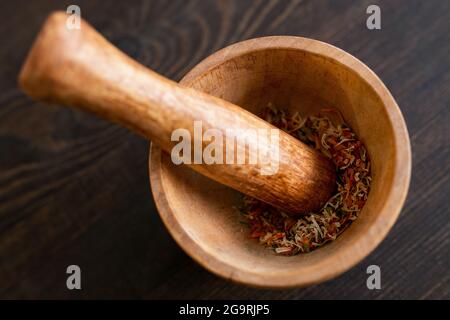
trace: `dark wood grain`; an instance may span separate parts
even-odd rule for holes
[[[83,16],[120,48],[142,63],[177,81],[201,59],[227,44],[257,36],[281,34],[306,36],[331,43],[355,55],[375,71],[391,90],[406,118],[413,148],[413,174],[409,196],[401,217],[382,245],[362,263],[337,279],[305,289],[278,291],[257,290],[229,283],[208,273],[184,254],[169,236],[159,218],[150,193],[147,168],[148,142],[122,129],[86,114],[54,106],[46,106],[32,101],[17,90],[16,79],[20,66],[42,22],[51,10],[64,9],[73,1],[1,1],[0,8],[0,141],[0,298],[231,298],[283,299],[334,298],[385,298],[450,299],[450,238],[449,193],[450,147],[449,143],[450,97],[450,1],[392,1],[241,1],[78,1]],[[80,264],[83,274],[83,290],[76,292],[67,290],[65,268],[71,264]],[[382,11],[382,30],[368,31],[365,24],[367,5],[378,2]],[[381,265],[383,290],[369,291],[366,287],[366,267],[371,264]]]

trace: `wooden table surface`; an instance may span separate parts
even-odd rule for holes
[[[204,298],[282,299],[337,298],[376,299],[391,298],[450,299],[450,234],[449,195],[450,145],[450,1],[397,0],[393,1],[275,0],[117,1],[34,1],[10,0],[0,4],[0,187],[0,298]],[[308,288],[278,291],[253,289],[230,283],[209,273],[188,257],[174,242],[159,219],[150,191],[147,163],[149,143],[119,127],[80,112],[33,102],[19,91],[16,84],[17,74],[31,43],[46,15],[52,10],[63,10],[73,2],[81,6],[81,14],[120,48],[142,63],[177,81],[199,61],[222,47],[241,40],[264,35],[298,35],[317,39],[336,45],[361,59],[379,75],[394,95],[404,115],[410,132],[413,154],[413,175],[407,202],[397,223],[386,239],[367,259],[339,278]],[[66,287],[66,266],[78,264],[82,271],[82,291],[69,291]],[[380,265],[382,274],[382,290],[369,291],[366,286],[366,267],[372,264]],[[382,30],[369,31],[366,27],[366,7],[377,3],[381,9]]]

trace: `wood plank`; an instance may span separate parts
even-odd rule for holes
[[[450,2],[437,0],[361,1],[275,1],[253,0],[205,1],[140,1],[132,2],[78,0],[84,17],[124,51],[144,64],[177,81],[201,59],[227,44],[257,36],[280,34],[307,36],[331,43],[353,54],[367,64],[385,81],[404,113],[410,133],[413,150],[413,172],[410,193],[401,217],[385,241],[363,262],[337,279],[304,289],[277,291],[252,289],[229,283],[205,271],[180,250],[168,234],[159,218],[149,191],[147,162],[148,142],[105,122],[78,112],[32,102],[17,90],[16,76],[31,42],[48,12],[67,7],[71,2],[46,0],[35,2],[17,0],[0,3],[2,49],[0,55],[0,296],[6,298],[222,298],[291,299],[334,298],[395,298],[450,299],[448,269],[450,265],[449,202],[448,198],[450,94]],[[83,269],[83,291],[74,293],[65,289],[65,266],[76,263]],[[365,28],[365,9],[370,4],[379,4],[382,11],[382,30],[370,31]],[[381,291],[367,291],[365,268],[370,264],[380,264],[383,274]]]

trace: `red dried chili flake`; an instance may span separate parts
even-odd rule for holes
[[[240,210],[250,229],[250,237],[259,239],[261,243],[274,249],[276,253],[283,255],[292,255],[309,252],[338,237],[358,216],[366,201],[370,187],[370,165],[366,150],[351,129],[345,125],[342,117],[336,109],[325,109],[317,116],[311,116],[305,119],[301,118],[299,114],[289,116],[283,111],[269,105],[263,112],[263,116],[266,120],[279,127],[310,146],[319,150],[326,156],[330,157],[337,167],[337,183],[336,192],[319,212],[308,214],[299,218],[295,219],[268,205],[250,197],[244,196],[244,203]],[[337,115],[341,124],[336,125],[324,114]]]

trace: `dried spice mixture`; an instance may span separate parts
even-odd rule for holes
[[[251,237],[258,239],[261,244],[273,248],[276,253],[286,255],[292,255],[309,252],[335,239],[357,218],[367,199],[371,181],[370,170],[370,162],[365,147],[348,126],[344,122],[339,112],[334,109],[323,109],[318,115],[302,118],[298,113],[289,115],[269,104],[262,115],[264,119],[319,151],[334,162],[337,171],[336,190],[334,194],[319,212],[311,212],[298,218],[294,218],[279,210],[251,197],[244,196],[243,203],[239,210],[242,215],[244,224],[248,225]],[[337,121],[331,121],[337,117]]]

